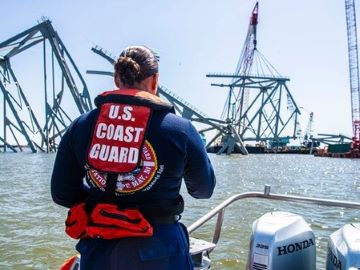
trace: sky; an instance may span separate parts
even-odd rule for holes
[[[160,56],[160,83],[211,117],[218,118],[222,111],[226,96],[226,89],[209,86],[215,81],[204,76],[209,73],[234,73],[246,35],[251,12],[256,2],[255,0],[123,0],[113,1],[73,0],[0,0],[1,19],[0,42],[5,40],[37,24],[41,17],[49,18],[81,72],[86,81],[92,97],[103,91],[114,88],[112,78],[86,74],[89,69],[112,71],[112,66],[90,50],[92,46],[99,45],[116,56],[127,46],[135,44],[143,44],[155,50]],[[258,49],[283,76],[291,78],[288,86],[298,106],[303,108],[301,119],[302,129],[306,129],[309,113],[314,112],[314,133],[344,134],[351,136],[351,108],[348,63],[345,9],[345,0],[259,0]],[[28,68],[25,72],[27,76],[32,78],[35,69]]]

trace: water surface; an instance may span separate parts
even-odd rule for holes
[[[76,241],[68,238],[64,232],[64,221],[67,210],[53,203],[50,194],[50,178],[55,154],[0,153],[0,160],[0,217],[0,269],[57,269],[62,262],[75,253],[74,248]],[[322,158],[305,155],[276,155],[222,156],[210,155],[216,171],[217,185],[214,195],[211,200],[195,200],[186,194],[186,188],[183,186],[186,209],[182,219],[185,224],[189,225],[224,200],[234,194],[250,191],[263,191],[264,184],[270,184],[272,192],[277,193],[356,201],[360,203],[360,160]],[[252,222],[270,210],[287,211],[302,215],[311,226],[315,233],[317,245],[317,269],[324,269],[326,254],[327,237],[333,232],[346,223],[359,222],[359,212],[355,210],[282,202],[277,202],[257,199],[247,199],[232,205],[226,211],[224,224],[220,240],[217,247],[211,255],[213,262],[212,269],[245,269]],[[194,232],[195,236],[211,240],[215,220]]]

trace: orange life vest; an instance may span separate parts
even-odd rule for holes
[[[70,208],[65,224],[66,226],[65,231],[71,238],[78,239],[89,237],[93,238],[114,239],[128,237],[148,237],[153,235],[153,229],[149,222],[145,219],[139,210],[135,209],[127,209],[121,210],[114,204],[101,203],[97,204],[90,214],[87,213],[85,207],[85,203],[82,203]]]

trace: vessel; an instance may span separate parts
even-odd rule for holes
[[[267,212],[253,223],[249,252],[246,270],[316,270],[316,236],[302,216],[295,213],[283,212]],[[235,203],[245,199],[252,198],[281,201],[295,202],[333,207],[360,209],[360,203],[356,202],[326,199],[322,198],[295,196],[270,193],[271,187],[267,184],[263,192],[250,192],[233,195],[188,227],[188,231],[191,236],[196,230],[204,225],[210,220],[216,216],[217,218],[212,241],[205,241],[201,239],[190,237],[190,241],[191,245],[190,250],[195,266],[194,270],[203,270],[210,269],[211,265],[211,260],[209,254],[215,251],[220,238],[222,226],[224,222],[224,214],[226,208]],[[328,243],[326,270],[355,270],[360,269],[360,223],[353,223],[351,224],[345,224],[340,228],[329,236]]]
[[[295,213],[275,211],[266,213],[253,222],[251,239],[249,245],[249,252],[246,270],[316,270],[316,236],[304,218]],[[216,250],[220,237],[225,215],[225,209],[235,203],[250,198],[280,201],[295,202],[305,204],[312,204],[330,207],[360,209],[360,203],[356,202],[310,197],[276,194],[270,193],[271,187],[266,185],[263,192],[249,192],[233,195],[218,205],[187,228],[190,236],[190,252],[194,265],[194,270],[206,270],[211,268],[212,262],[209,255]],[[360,223],[345,224],[328,237],[328,245],[326,265],[326,270],[355,270],[360,269]],[[203,226],[215,217],[217,218],[213,234],[212,241],[196,238],[192,236],[195,231]],[[80,270],[80,256],[76,255],[69,259],[60,270]]]

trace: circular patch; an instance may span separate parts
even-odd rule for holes
[[[89,168],[91,167],[86,167],[87,175],[86,179],[89,180],[88,183],[89,184],[93,187],[99,188],[101,191],[105,191],[107,178],[107,174],[105,173],[100,172],[94,169]]]
[[[143,189],[149,185],[155,174],[158,168],[158,163],[156,155],[154,150],[150,143],[146,139],[142,149],[140,165],[133,171],[129,173],[121,174],[118,175],[115,192],[119,194],[123,194],[132,193]]]

